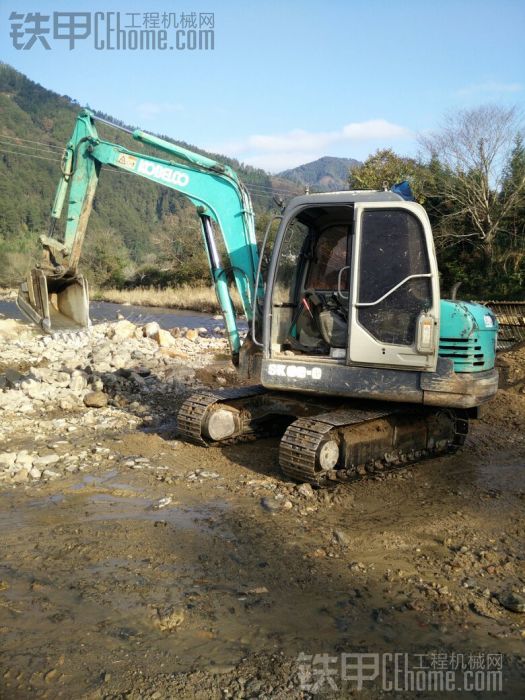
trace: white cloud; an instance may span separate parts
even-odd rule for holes
[[[184,109],[181,104],[164,102],[143,102],[136,105],[136,111],[140,118],[145,120],[157,117],[164,114],[170,114],[180,112]]]
[[[249,164],[271,171],[280,171],[318,158],[327,154],[327,150],[339,150],[343,146],[349,156],[355,156],[351,148],[357,144],[371,143],[371,150],[380,146],[390,144],[393,140],[411,139],[413,135],[408,128],[381,119],[374,119],[369,121],[349,123],[334,131],[316,132],[296,129],[280,134],[256,134],[240,140],[215,145],[209,150],[225,153]]]
[[[506,83],[494,81],[488,81],[488,82],[469,85],[462,88],[456,91],[456,95],[462,97],[469,97],[479,95],[497,95],[507,93],[515,93],[523,91],[524,87],[522,83]]]

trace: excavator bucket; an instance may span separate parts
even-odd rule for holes
[[[69,331],[89,328],[91,324],[89,316],[89,293],[87,280],[81,275],[69,277],[47,276],[41,268],[33,268],[28,274],[26,281],[21,284],[17,300],[17,305],[20,310],[29,321],[36,324],[46,333],[52,333],[56,331]]]

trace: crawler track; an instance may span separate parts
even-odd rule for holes
[[[261,385],[235,388],[215,392],[195,393],[185,400],[177,415],[178,427],[181,438],[187,441],[203,446],[208,446],[215,444],[203,436],[202,429],[204,418],[209,409],[216,404],[221,403],[235,404],[236,401],[264,395],[266,391]],[[254,433],[254,429],[249,418],[240,413],[240,430],[225,442],[229,443],[242,439],[249,439]]]
[[[305,418],[298,419],[289,426],[281,440],[279,456],[282,472],[291,479],[321,485],[335,481],[347,481],[360,475],[380,471],[446,453],[462,445],[468,431],[468,417],[451,411],[428,412],[422,419],[413,411],[407,411],[399,408],[385,411],[335,411],[317,416],[313,419]],[[335,468],[326,470],[322,468],[319,458],[321,447],[329,440],[338,444],[340,456]]]
[[[179,433],[183,439],[202,446],[225,445],[271,435],[282,435],[279,454],[279,461],[283,473],[293,480],[321,485],[338,480],[347,481],[360,475],[380,471],[448,452],[463,444],[468,431],[468,417],[466,412],[410,405],[377,404],[377,408],[336,408],[328,411],[326,405],[304,401],[299,405],[295,402],[288,403],[285,396],[266,391],[261,385],[211,392],[195,393],[185,401],[178,414]],[[225,439],[215,442],[207,437],[205,429],[206,417],[221,405],[235,413],[237,430]],[[275,403],[289,407],[279,416],[275,415]],[[301,418],[293,411],[299,409]]]

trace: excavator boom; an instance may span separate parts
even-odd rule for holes
[[[99,138],[95,124],[96,119],[90,111],[84,109],[78,116],[72,137],[66,148],[62,162],[62,175],[56,193],[51,214],[52,224],[50,234],[42,237],[43,262],[31,271],[19,292],[18,306],[30,320],[39,324],[45,332],[89,326],[89,297],[87,283],[78,270],[85,235],[101,170],[104,166],[142,177],[184,194],[195,206],[201,222],[201,228],[213,282],[225,320],[227,333],[234,356],[239,353],[240,343],[235,311],[229,293],[229,282],[232,277],[239,292],[245,314],[250,321],[254,305],[256,272],[258,265],[258,251],[255,237],[254,216],[249,194],[232,169],[213,160],[139,130],[130,133],[135,140],[175,157],[177,161],[130,150],[124,147]],[[60,218],[67,197],[67,217],[63,242],[52,236],[55,225]],[[225,264],[220,257],[214,227],[219,227],[228,259]]]

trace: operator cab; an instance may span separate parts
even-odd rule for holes
[[[337,351],[346,348],[347,342],[349,283],[353,235],[353,208],[349,206],[309,207],[304,209],[290,222],[283,240],[275,282],[273,298],[274,313],[278,321],[275,326],[277,350],[316,356],[343,356],[346,354]]]
[[[439,288],[428,219],[420,206],[389,192],[358,193],[342,192],[335,195],[314,195],[299,198],[300,203],[283,222],[274,252],[278,255],[273,271],[269,336],[269,356],[274,358],[295,356],[305,360],[309,357],[351,364],[360,363],[434,369],[436,360],[436,339],[439,316]]]

